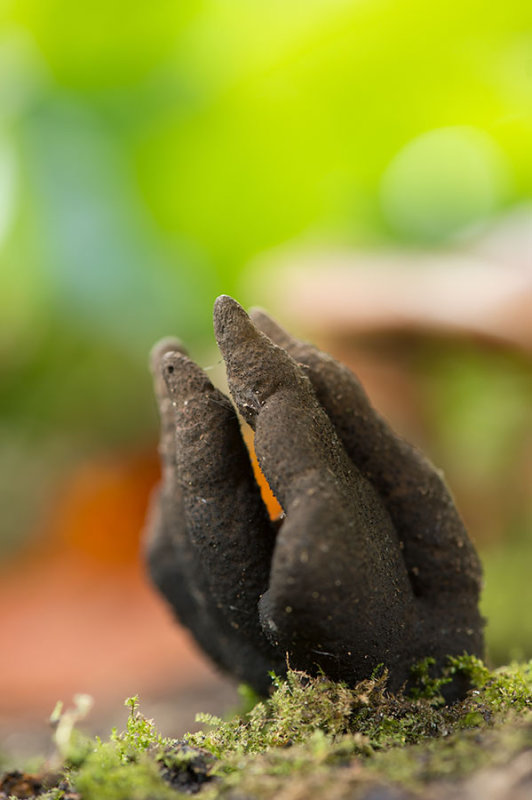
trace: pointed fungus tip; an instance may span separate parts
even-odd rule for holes
[[[244,309],[238,302],[228,295],[222,295],[215,301],[214,312],[214,329],[216,338],[219,346],[223,354],[241,342],[251,340],[256,333],[256,330],[250,318]]]
[[[168,353],[176,352],[180,354],[187,355],[187,351],[182,342],[176,337],[167,336],[158,341],[151,349],[149,357],[149,364],[151,372],[155,375],[159,373],[162,359]]]
[[[176,350],[169,350],[163,354],[160,360],[160,367],[161,373],[169,389],[174,388],[175,378],[174,379],[175,374],[184,361],[187,360],[186,355]]]
[[[189,397],[212,389],[212,385],[209,379],[203,370],[185,354],[175,351],[171,351],[166,353],[161,360],[161,372],[169,393],[173,399]]]
[[[214,306],[214,316],[215,320],[222,315],[233,313],[236,314],[241,313],[247,317],[247,315],[243,308],[235,299],[228,295],[222,294],[216,298]]]

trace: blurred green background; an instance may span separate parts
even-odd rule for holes
[[[211,352],[211,304],[218,293],[235,293],[243,303],[262,301],[244,290],[243,275],[257,255],[286,244],[445,248],[532,197],[532,5],[526,0],[489,4],[475,0],[422,2],[418,0],[224,0],[71,3],[64,0],[15,0],[2,3],[0,45],[0,466],[1,546],[5,559],[32,538],[56,484],[75,463],[103,451],[154,444],[157,424],[145,361],[155,339],[172,332],[187,341],[196,357]],[[424,376],[442,450],[466,483],[489,471],[491,486],[511,474],[514,449],[529,434],[530,362],[523,358],[472,348],[428,359]],[[514,653],[532,656],[530,499],[521,496],[505,530],[484,548],[489,587],[484,606],[492,621],[489,632],[492,655],[500,662]]]

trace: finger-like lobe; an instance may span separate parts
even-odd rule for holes
[[[175,401],[169,391],[164,366],[180,360],[185,351],[179,340],[170,338],[161,341],[153,348],[150,358],[150,367],[154,377],[154,387],[161,420],[161,442],[159,448],[163,465],[163,478],[151,501],[144,539],[144,551],[151,578],[166,599],[182,624],[189,628],[198,642],[218,665],[263,693],[267,693],[271,682],[267,673],[273,669],[281,675],[284,663],[267,643],[258,628],[256,590],[248,605],[248,615],[255,605],[252,636],[244,625],[240,629],[230,597],[221,602],[220,594],[212,591],[213,574],[208,571],[209,559],[204,559],[204,548],[194,543],[194,530],[191,526],[186,510],[187,489],[183,490],[181,470],[183,455],[177,446],[176,430],[178,423]],[[186,392],[201,392],[202,388],[210,389],[210,382],[205,383],[199,368],[192,369]],[[222,404],[226,409],[230,406],[222,395]],[[235,519],[238,510],[233,497]]]
[[[286,351],[261,334],[236,302],[225,298],[218,301],[223,323],[214,325],[227,368],[229,385],[235,401],[255,426],[255,446],[261,467],[287,515],[279,532],[271,569],[270,586],[261,603],[261,619],[266,632],[278,646],[288,651],[293,665],[314,670],[319,666],[345,680],[364,676],[359,659],[368,659],[369,671],[381,661],[388,662],[408,638],[405,632],[413,625],[413,599],[397,538],[387,511],[375,490],[348,458],[327,414],[318,402],[306,373]]]
[[[258,622],[257,604],[267,585],[274,540],[274,532],[254,478],[248,453],[241,436],[239,423],[232,404],[210,381],[205,373],[190,359],[178,353],[168,353],[162,359],[161,366],[175,414],[175,452],[176,480],[182,495],[182,505],[187,535],[203,565],[212,595],[233,628],[257,646],[265,644]]]
[[[349,456],[369,481],[374,485],[387,507],[404,548],[404,556],[416,594],[429,600],[447,603],[456,593],[470,595],[473,607],[477,602],[481,584],[481,567],[478,557],[441,475],[424,456],[395,433],[371,405],[359,381],[349,369],[313,346],[293,338],[263,311],[258,309],[252,314],[256,325],[277,343],[283,347],[305,368],[320,403],[327,412]]]

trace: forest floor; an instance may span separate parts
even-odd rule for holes
[[[269,698],[262,701],[246,689],[242,689],[243,711],[226,720],[201,714],[202,730],[178,740],[161,737],[152,721],[142,716],[136,696],[125,701],[130,710],[125,731],[113,730],[107,740],[85,736],[77,729],[89,702],[81,696],[76,709],[64,712],[58,707],[55,722],[55,754],[35,775],[13,770],[0,779],[0,800],[19,798],[49,800],[171,800],[196,794],[203,800],[356,800],[477,800],[530,800],[532,796],[532,662],[490,671],[477,659],[467,656],[450,659],[444,675],[434,676],[430,658],[418,665],[412,690],[394,695],[387,692],[384,671],[352,687],[290,670],[285,681],[272,677],[273,691]],[[458,675],[468,678],[471,688],[463,701],[446,706],[440,693],[445,681]]]

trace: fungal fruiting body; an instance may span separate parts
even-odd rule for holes
[[[368,677],[379,664],[387,668],[391,690],[408,682],[412,663],[431,656],[441,668],[449,655],[466,653],[483,656],[483,621],[478,609],[481,575],[479,559],[439,472],[422,454],[394,433],[371,405],[358,379],[350,370],[311,345],[294,339],[261,310],[248,315],[234,299],[221,295],[214,308],[215,335],[226,367],[232,401],[215,387],[174,338],[161,341],[152,352],[151,363],[161,420],[160,452],[164,476],[150,512],[146,553],[153,581],[201,646],[219,666],[264,694],[270,685],[269,671],[282,674],[289,666],[352,684]],[[284,511],[281,522],[271,522],[254,477],[235,408],[255,432],[254,444],[260,467]],[[465,688],[454,682],[445,689],[448,700],[460,695]]]

